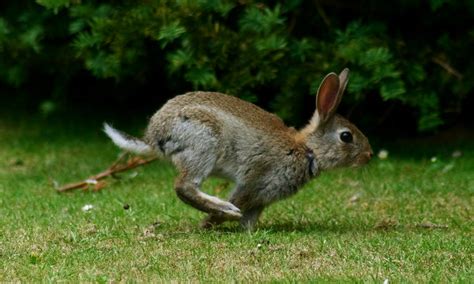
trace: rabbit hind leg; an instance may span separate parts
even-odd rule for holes
[[[241,227],[249,231],[253,231],[264,208],[263,206],[261,207],[257,207],[246,210],[242,212],[242,217],[239,219]],[[205,229],[212,228],[221,224],[226,221],[229,221],[229,218],[224,217],[220,215],[213,214],[209,214],[209,215],[205,217],[201,223],[201,227]]]
[[[187,118],[177,121],[173,128],[170,146],[174,151],[170,151],[171,160],[180,174],[175,183],[175,189],[178,196],[182,201],[192,206],[201,211],[211,214],[224,217],[228,219],[239,219],[241,216],[240,209],[231,203],[205,193],[200,190],[201,184],[210,174],[215,167],[219,149],[218,144],[220,140],[219,133],[219,129],[203,122],[192,119],[194,112],[188,114]]]
[[[229,202],[220,199],[214,196],[212,196],[200,191],[200,183],[195,182],[195,178],[190,180],[186,175],[180,175],[177,180],[175,184],[175,188],[177,196],[185,203],[192,206],[197,209],[201,211],[228,219],[239,219],[241,216],[240,210],[236,206]]]
[[[212,228],[221,224],[227,221],[238,221],[239,219],[234,218],[228,219],[221,215],[209,213],[200,223],[201,228],[208,229]],[[239,200],[235,199],[232,201],[233,197],[237,193],[241,191],[242,187],[243,186],[236,185],[234,189],[231,192],[229,197],[231,204],[233,204],[239,208],[241,207],[235,203],[234,202]],[[244,205],[246,204],[242,204],[240,205]]]
[[[211,228],[220,224],[226,221],[232,220],[236,220],[240,221],[240,225],[245,229],[249,230],[249,231],[253,230],[259,218],[265,207],[265,206],[258,204],[252,204],[251,200],[253,195],[247,195],[248,191],[244,191],[242,187],[237,186],[232,192],[230,196],[229,201],[230,202],[242,210],[242,217],[239,219],[234,218],[230,219],[224,217],[220,215],[210,214],[205,217],[201,223],[201,228]]]
[[[200,190],[201,185],[211,172],[215,164],[215,157],[212,145],[208,145],[207,149],[200,149],[195,147],[184,149],[172,157],[173,162],[180,173],[175,183],[175,190],[178,197],[184,202],[201,211],[228,219],[239,219],[241,216],[240,209],[231,203],[205,193]]]

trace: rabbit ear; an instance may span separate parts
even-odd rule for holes
[[[345,68],[339,75],[340,88],[339,89],[339,99],[342,98],[342,94],[343,94],[346,88],[348,82],[349,76],[349,69],[347,68]]]
[[[318,90],[316,102],[317,113],[319,122],[324,122],[328,120],[335,112],[340,101],[339,96],[340,98],[340,84],[339,77],[334,73],[329,73],[323,80]],[[344,71],[340,74],[345,75]]]

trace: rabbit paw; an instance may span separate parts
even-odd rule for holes
[[[236,206],[229,202],[225,202],[222,207],[221,211],[223,216],[224,217],[229,220],[237,220],[241,218],[242,216],[240,209],[236,207]]]

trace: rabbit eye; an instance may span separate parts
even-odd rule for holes
[[[340,136],[341,141],[345,142],[346,143],[351,143],[353,141],[353,137],[351,133],[349,131],[345,131],[341,133]]]

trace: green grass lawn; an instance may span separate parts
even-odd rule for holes
[[[324,174],[304,187],[297,195],[272,206],[265,211],[256,231],[251,233],[240,230],[236,224],[230,223],[213,230],[200,230],[197,224],[204,215],[179,201],[172,190],[175,173],[170,164],[159,162],[121,174],[119,179],[108,180],[109,186],[98,192],[79,191],[63,194],[56,193],[52,184],[76,181],[103,170],[115,160],[119,152],[100,131],[100,122],[81,124],[80,120],[51,121],[32,118],[14,119],[0,119],[0,281],[90,281],[105,282],[118,281],[209,280],[218,282],[287,280],[292,281],[364,281],[382,283],[386,278],[391,282],[474,282],[473,253],[474,147],[445,144],[441,146],[409,143],[387,147],[390,152],[388,160],[376,159],[366,168],[339,170]],[[205,184],[205,191],[224,197],[230,185],[222,180],[212,179]],[[461,150],[464,154],[457,159],[450,156],[454,150]],[[87,212],[80,210],[87,203],[94,208]]]

